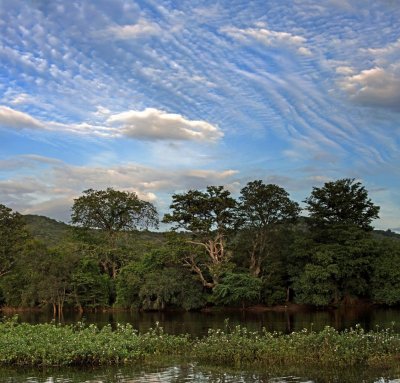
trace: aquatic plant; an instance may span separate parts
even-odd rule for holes
[[[174,357],[215,364],[236,366],[247,365],[275,366],[279,365],[340,366],[348,366],[361,365],[377,367],[389,366],[400,361],[400,335],[389,329],[366,332],[360,327],[340,332],[329,326],[319,332],[305,330],[288,334],[267,331],[253,332],[241,326],[231,328],[227,322],[225,329],[209,330],[208,336],[193,339],[188,334],[178,335],[165,334],[162,328],[158,325],[144,333],[140,333],[129,324],[122,325],[118,324],[114,330],[109,325],[100,329],[95,325],[85,325],[80,322],[74,325],[62,325],[54,323],[32,325],[19,322],[15,319],[0,322],[0,365],[53,366],[82,365],[105,365],[126,364],[139,361],[151,360],[155,358]]]

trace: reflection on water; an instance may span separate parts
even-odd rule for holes
[[[353,369],[345,371],[330,370],[322,371],[289,371],[285,372],[279,371],[252,371],[246,370],[242,371],[200,366],[191,363],[187,364],[179,364],[161,367],[149,366],[136,366],[120,368],[85,370],[74,369],[47,371],[36,370],[32,371],[19,371],[7,369],[0,369],[0,381],[6,383],[134,383],[150,382],[157,383],[205,382],[234,383],[242,382],[247,383],[259,382],[282,383],[304,382],[311,383],[329,383],[333,382],[348,383],[400,383],[400,373],[384,371],[367,371],[363,369]]]
[[[395,330],[400,332],[400,309],[376,308],[343,308],[335,310],[305,310],[298,312],[283,311],[279,312],[226,311],[208,312],[111,312],[86,313],[82,316],[75,312],[68,312],[64,314],[63,322],[73,323],[83,319],[87,323],[95,323],[101,326],[109,323],[113,325],[117,323],[130,323],[141,332],[145,332],[157,322],[164,328],[166,332],[171,334],[188,333],[194,336],[201,336],[206,334],[209,328],[224,328],[224,319],[229,318],[231,325],[241,324],[252,330],[259,330],[264,327],[270,331],[291,332],[306,329],[322,330],[327,324],[340,330],[360,324],[365,330],[375,330],[377,326],[384,328],[392,327],[393,321]],[[40,323],[52,321],[52,313],[40,312],[24,312],[19,315],[21,320],[32,323]]]

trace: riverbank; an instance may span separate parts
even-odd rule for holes
[[[126,364],[162,357],[174,357],[220,365],[242,366],[247,365],[259,365],[346,366],[362,365],[377,367],[386,367],[400,362],[400,334],[386,330],[365,333],[361,328],[339,332],[329,326],[319,332],[305,330],[288,334],[264,331],[252,332],[243,327],[237,326],[231,328],[227,322],[225,329],[210,330],[207,336],[200,338],[191,338],[188,334],[176,335],[165,334],[162,328],[158,326],[144,333],[140,333],[130,325],[117,325],[114,331],[109,325],[100,329],[95,325],[84,326],[80,323],[73,325],[46,324],[32,325],[18,322],[14,319],[0,323],[0,365],[33,366],[111,365]]]

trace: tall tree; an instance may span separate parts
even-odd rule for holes
[[[268,256],[268,243],[271,236],[270,234],[272,230],[276,229],[278,225],[283,223],[294,222],[297,218],[301,209],[298,204],[290,199],[288,193],[282,188],[273,184],[265,184],[260,180],[256,180],[248,183],[242,190],[239,198],[238,213],[240,224],[245,236],[249,239],[250,243],[248,249],[250,264],[250,271],[252,275],[257,276],[261,273],[262,259]]]
[[[358,298],[368,296],[368,289],[372,271],[376,245],[369,232],[372,230],[371,223],[373,219],[378,218],[379,207],[374,205],[364,187],[353,179],[342,179],[332,182],[327,182],[322,188],[313,188],[312,195],[305,200],[310,216],[309,222],[311,227],[308,233],[308,241],[301,240],[293,253],[299,262],[299,267],[293,277],[296,299],[301,302],[322,305],[345,302]]]
[[[367,191],[361,183],[357,182],[353,179],[346,178],[335,181],[326,183],[320,188],[314,187],[311,194],[305,201],[312,220],[316,227],[325,227],[328,225],[337,224],[343,226],[354,226],[367,231],[372,230],[371,224],[372,220],[380,217],[378,215],[380,208],[369,199]]]
[[[156,209],[153,204],[139,199],[135,193],[115,190],[112,187],[105,190],[97,190],[89,189],[83,192],[83,196],[75,199],[72,208],[71,222],[79,227],[100,231],[105,234],[108,247],[107,249],[102,249],[103,258],[102,265],[112,278],[115,278],[121,265],[119,261],[119,254],[117,246],[118,237],[122,233],[134,230],[146,229],[158,226],[158,214]]]
[[[212,288],[218,283],[219,279],[229,262],[231,256],[230,252],[226,250],[226,242],[228,233],[233,229],[236,221],[235,215],[236,207],[236,202],[231,196],[230,192],[222,186],[208,186],[206,191],[191,190],[183,194],[176,194],[172,196],[173,201],[170,207],[173,213],[164,215],[163,223],[175,223],[173,230],[183,230],[189,232],[192,237],[187,242],[193,246],[200,247],[204,250],[206,257],[203,264],[199,259],[199,252],[195,250],[193,251],[188,250],[182,258],[183,263],[190,268],[193,272],[197,274],[204,287]]]
[[[11,271],[16,262],[18,256],[24,247],[29,236],[25,228],[25,223],[22,216],[17,212],[12,212],[12,209],[0,204],[0,278]]]

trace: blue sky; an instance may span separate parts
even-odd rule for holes
[[[72,201],[88,188],[102,189],[109,186],[138,193],[141,198],[151,201],[164,213],[167,209],[173,193],[213,185],[225,185],[235,194],[249,181],[258,179],[284,187],[296,201],[301,202],[310,194],[313,186],[320,186],[327,181],[348,177],[362,181],[375,203],[381,206],[381,219],[373,223],[378,228],[400,230],[400,7],[397,0],[370,1],[366,0],[159,1],[103,0],[90,1],[0,0],[0,202],[23,213],[42,214],[68,222]]]

